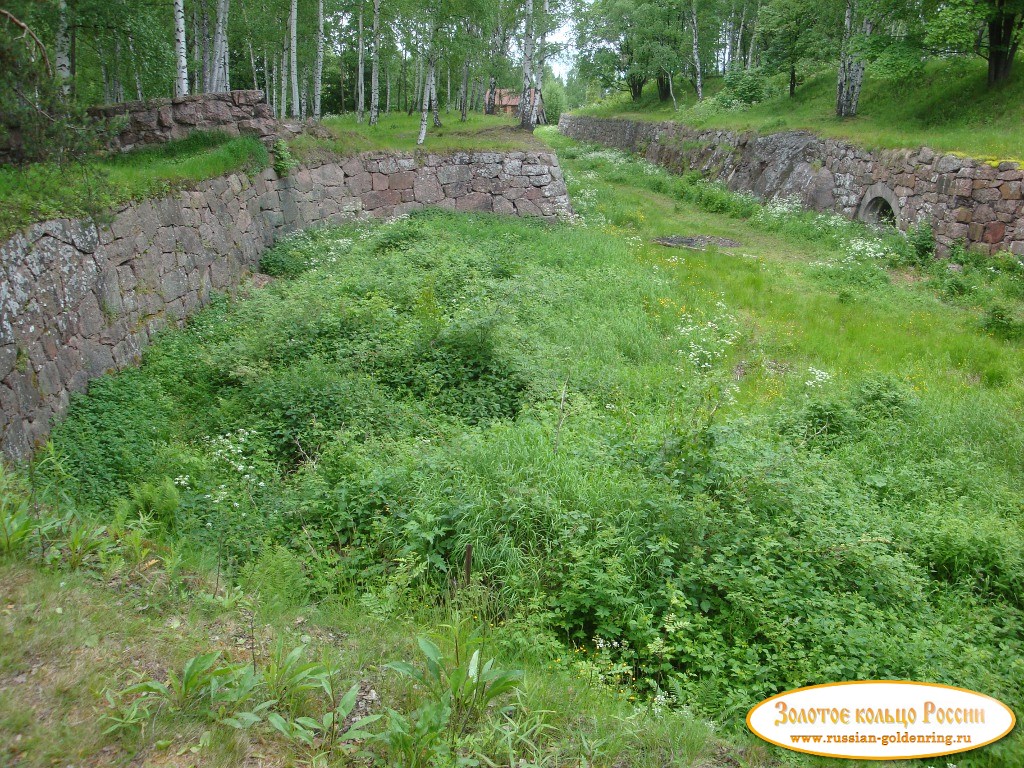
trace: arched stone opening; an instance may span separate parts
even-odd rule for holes
[[[875,226],[900,228],[899,207],[898,201],[894,193],[885,184],[879,183],[873,185],[864,193],[857,211],[857,219],[864,222]]]
[[[896,215],[890,203],[884,197],[875,197],[866,204],[863,216],[863,220],[869,223],[882,226],[896,226]]]

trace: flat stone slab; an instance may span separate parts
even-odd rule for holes
[[[701,235],[695,236],[672,236],[655,238],[653,242],[669,247],[686,248],[696,250],[704,250],[711,245],[724,248],[732,248],[741,247],[742,244],[736,241],[720,237]]]

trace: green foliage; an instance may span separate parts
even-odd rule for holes
[[[29,514],[29,503],[26,490],[20,478],[5,468],[0,467],[0,546],[4,554],[11,555],[21,552],[29,545],[30,537],[35,529],[35,522]]]
[[[214,680],[219,676],[228,675],[228,668],[215,666],[220,657],[219,651],[194,657],[186,662],[180,675],[169,670],[166,683],[151,679],[128,687],[122,692],[126,695],[143,694],[178,710],[197,706],[212,689]]]
[[[485,649],[482,636],[478,631],[456,640],[453,657],[447,662],[436,644],[423,636],[416,640],[425,660],[425,671],[405,661],[392,662],[388,666],[395,671],[414,680],[424,687],[433,704],[444,713],[436,719],[445,723],[452,738],[464,736],[480,719],[497,699],[515,690],[523,674],[518,670],[505,670],[495,666],[495,658],[486,660],[482,653]]]
[[[724,78],[724,88],[717,98],[725,104],[730,105],[734,104],[751,105],[763,100],[768,95],[768,85],[764,74],[756,69],[736,69],[727,72]]]
[[[262,612],[272,616],[294,607],[303,605],[308,600],[309,590],[308,580],[304,572],[302,559],[285,546],[277,545],[264,548],[258,558],[244,565],[240,570],[239,581],[248,592],[258,597]]]
[[[293,157],[287,142],[282,139],[277,139],[273,145],[273,167],[276,174],[282,178],[288,176],[291,170],[298,166],[298,161]]]

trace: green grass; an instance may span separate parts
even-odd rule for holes
[[[457,111],[449,112],[441,111],[442,127],[436,129],[430,121],[424,145],[416,145],[420,124],[419,112],[410,116],[399,110],[390,114],[380,114],[378,126],[369,126],[367,117],[362,124],[357,123],[354,115],[326,117],[322,125],[332,134],[331,138],[302,135],[291,141],[290,145],[298,158],[306,160],[323,151],[340,157],[371,150],[446,152],[460,150],[500,151],[505,150],[536,150],[542,147],[528,132],[519,130],[515,122],[502,116],[489,116],[470,112],[466,122],[461,122]]]
[[[676,120],[700,128],[719,128],[766,133],[790,130],[811,130],[823,136],[843,139],[868,148],[916,148],[923,145],[934,149],[989,160],[1024,160],[1024,73],[1019,67],[1009,83],[994,89],[987,88],[984,62],[955,60],[929,63],[922,74],[910,81],[881,79],[867,75],[857,118],[842,121],[834,116],[835,73],[828,71],[809,77],[791,99],[782,80],[772,80],[772,88],[778,95],[748,108],[718,109],[702,107],[694,110],[693,90],[682,84],[677,93],[683,95],[680,112],[673,112],[671,103],[658,101],[655,84],[649,84],[639,105],[632,103],[626,94],[618,94],[602,103],[579,110],[580,114],[650,120]],[[712,96],[721,89],[721,80],[713,80],[708,92]]]
[[[1022,464],[1024,457],[1024,353],[1014,326],[1024,304],[1021,274],[969,262],[956,274],[910,254],[906,243],[836,217],[771,208],[610,151],[581,147],[546,129],[540,135],[558,148],[581,223],[566,225],[434,211],[388,223],[318,230],[287,240],[265,256],[262,268],[280,278],[265,289],[218,303],[147,350],[142,367],[96,381],[73,405],[35,470],[39,493],[115,530],[141,514],[153,540],[203,560],[207,576],[183,598],[195,605],[214,577],[254,592],[271,627],[297,626],[344,655],[348,679],[379,681],[383,703],[407,713],[423,704],[423,693],[376,676],[382,660],[416,657],[409,639],[427,627],[449,649],[454,615],[490,627],[503,665],[525,669],[527,700],[514,708],[510,728],[527,728],[540,709],[556,728],[519,744],[546,765],[787,764],[838,765],[755,745],[742,726],[746,709],[769,694],[797,686],[848,679],[918,679],[964,686],[1024,706]],[[954,760],[961,766],[1020,766],[1023,737],[1018,735]],[[245,632],[189,623],[174,663]],[[742,246],[697,252],[656,246],[653,236],[696,234],[730,237]],[[138,751],[197,722],[161,717]],[[469,544],[473,587],[453,600],[452,585],[460,581]],[[102,577],[116,583],[135,566],[110,557]],[[464,757],[491,737],[483,726],[458,743]],[[725,734],[726,747],[708,736],[706,719]],[[65,648],[55,628],[48,637],[53,656]],[[137,597],[164,617],[168,605]],[[990,323],[997,302],[1007,323]]]
[[[52,218],[103,215],[110,209],[127,201],[162,195],[205,179],[240,170],[251,172],[262,170],[268,163],[267,151],[258,139],[250,137],[230,137],[224,134],[199,132],[187,138],[152,147],[60,167],[47,164],[35,164],[23,168],[8,166],[0,167],[0,238],[5,238],[27,224]]]

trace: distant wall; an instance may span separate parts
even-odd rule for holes
[[[25,459],[47,435],[53,418],[65,413],[71,394],[85,390],[90,379],[135,363],[157,330],[178,323],[209,302],[211,293],[237,286],[245,273],[255,269],[262,251],[283,235],[307,227],[366,217],[388,217],[428,206],[555,219],[571,209],[556,155],[531,152],[482,152],[419,156],[370,152],[344,161],[297,169],[283,179],[269,169],[251,179],[240,172],[200,183],[194,190],[124,206],[108,224],[98,225],[88,220],[55,220],[33,225],[0,245],[0,451],[11,460]]]
[[[106,121],[125,120],[125,127],[111,142],[112,148],[127,151],[142,145],[161,143],[186,137],[194,130],[222,131],[231,135],[250,134],[265,139],[274,136],[279,126],[261,90],[238,90],[224,93],[199,94],[169,99],[130,102],[93,108],[89,110],[91,116]]]
[[[850,218],[864,218],[878,207],[872,204],[879,197],[892,207],[899,229],[931,219],[940,251],[948,250],[958,239],[984,251],[1008,250],[1024,256],[1024,174],[1016,163],[1001,163],[994,167],[984,162],[936,152],[930,149],[869,151],[838,140],[822,139],[805,131],[762,135],[721,130],[699,130],[671,122],[658,123],[562,115],[558,127],[569,137],[635,152],[675,172],[697,171],[709,178],[721,180],[732,190],[751,192],[762,199],[796,195],[809,209],[836,211]]]

